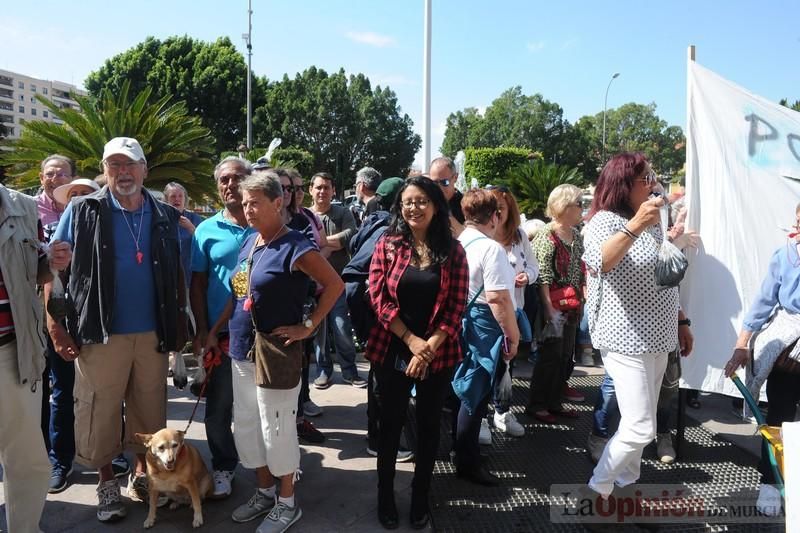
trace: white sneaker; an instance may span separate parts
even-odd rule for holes
[[[581,366],[590,367],[594,367],[595,365],[593,351],[591,350],[583,350],[580,358],[581,362]]]
[[[323,413],[323,409],[312,401],[313,400],[308,400],[303,403],[303,414],[308,417],[315,417],[319,416]]]
[[[232,481],[235,475],[234,471],[225,471],[215,470],[213,473],[214,489],[211,497],[215,499],[221,499],[230,496],[232,489]]]
[[[497,411],[494,414],[493,421],[496,428],[513,437],[522,437],[525,433],[524,427],[520,424],[512,413],[509,411],[500,415]]]
[[[479,445],[491,445],[492,441],[491,432],[486,418],[483,418],[481,421],[479,437]]]
[[[759,495],[756,504],[757,510],[764,515],[773,517],[779,515],[782,507],[782,499],[779,491],[774,485],[762,484],[759,491]]]
[[[656,435],[657,451],[657,456],[662,463],[669,464],[673,463],[676,457],[676,453],[673,446],[671,433],[660,433]]]

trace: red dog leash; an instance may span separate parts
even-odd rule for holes
[[[203,365],[206,370],[206,376],[203,382],[192,412],[190,416],[186,427],[183,433],[187,433],[195,415],[200,401],[204,394],[210,378],[215,367],[221,365],[222,359],[222,350],[217,347],[211,349],[211,351],[203,356]]]

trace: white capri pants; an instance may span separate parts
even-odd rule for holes
[[[231,359],[234,407],[234,438],[240,461],[246,468],[252,469],[267,466],[272,475],[279,477],[295,473],[299,469],[300,455],[296,423],[298,398],[300,390],[300,381],[293,389],[281,390],[267,389],[255,385],[255,362]]]
[[[656,432],[656,412],[659,393],[668,360],[667,353],[647,353],[639,355],[628,355],[600,350],[606,371],[613,380],[620,413],[620,423],[617,431],[608,442],[593,472],[589,487],[604,496],[610,495],[615,486],[624,487],[637,481],[640,476],[641,457],[644,447],[654,440]]]

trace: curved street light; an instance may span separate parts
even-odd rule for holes
[[[604,102],[603,116],[602,139],[602,154],[601,167],[605,165],[606,141],[606,122],[607,100],[609,90],[611,83],[621,74],[617,72],[613,74],[609,82],[605,93]]]

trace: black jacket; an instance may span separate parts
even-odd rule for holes
[[[107,186],[96,193],[73,199],[72,211],[73,253],[68,290],[72,305],[68,305],[67,330],[78,345],[106,343],[110,334],[116,283],[115,276],[111,197]],[[186,339],[185,324],[185,294],[178,236],[179,211],[157,200],[143,188],[143,195],[151,207],[151,253],[157,309],[148,310],[130,310],[134,312],[151,312],[156,314],[158,350],[164,352],[181,349]]]

